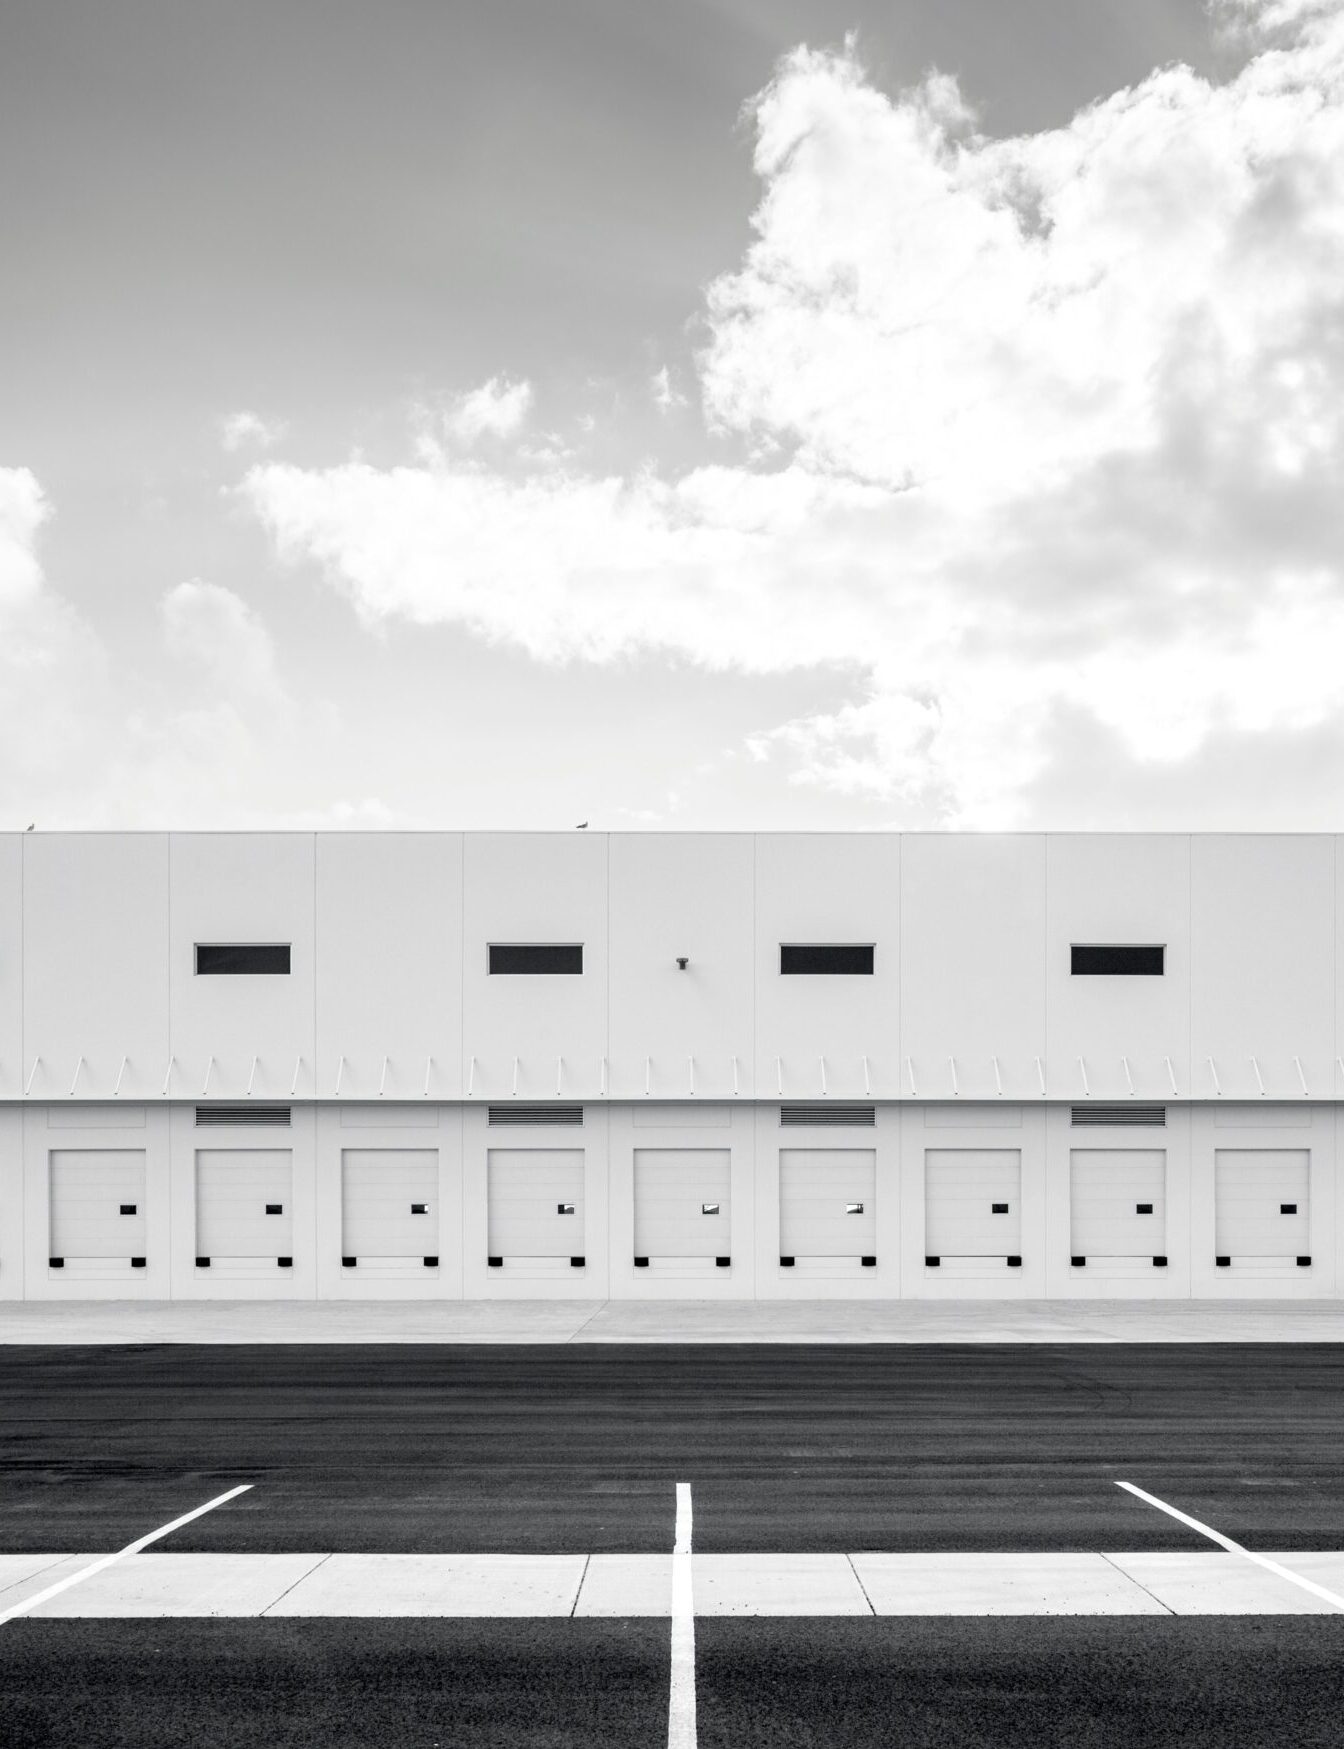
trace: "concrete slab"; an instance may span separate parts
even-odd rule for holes
[[[258,1554],[144,1553],[121,1560],[31,1611],[31,1618],[156,1617],[255,1617],[279,1600],[297,1582],[329,1557],[319,1554]]]
[[[664,1554],[604,1554],[592,1556],[588,1563],[574,1615],[602,1617],[665,1616],[670,1615],[672,1556]]]
[[[853,1565],[876,1614],[898,1616],[1044,1615],[1160,1615],[1170,1613],[1131,1577],[1119,1571],[1105,1555],[1093,1553],[859,1553],[852,1556]]]
[[[569,1343],[1050,1344],[1344,1342],[1344,1303],[1338,1300],[1234,1302],[1192,1301],[763,1301],[398,1301],[20,1302],[6,1305],[0,1344],[102,1345],[159,1343],[244,1344],[564,1344]]]
[[[26,1580],[34,1579],[56,1567],[73,1560],[72,1556],[49,1553],[30,1553],[26,1554],[0,1554],[0,1599],[8,1591],[15,1593],[6,1600],[11,1603],[17,1600],[19,1586]]]
[[[406,1555],[333,1554],[264,1613],[273,1616],[321,1616],[496,1617],[569,1616],[574,1610],[588,1557],[581,1555]]]
[[[9,1584],[0,1595],[0,1608],[8,1608],[31,1597],[56,1582],[87,1567],[102,1556],[98,1553],[52,1554],[24,1556],[6,1556],[7,1560],[21,1560],[42,1564],[32,1567],[26,1575]]]
[[[870,1616],[872,1611],[847,1556],[827,1554],[706,1554],[693,1557],[694,1598],[696,1615],[773,1616]]]
[[[1304,1614],[1340,1614],[1331,1605],[1239,1556],[1224,1552],[1198,1553],[1148,1552],[1113,1554],[1108,1558],[1174,1612],[1181,1615]],[[1307,1567],[1312,1557],[1300,1554],[1283,1558],[1283,1565],[1298,1563],[1299,1571],[1323,1584],[1331,1583]]]

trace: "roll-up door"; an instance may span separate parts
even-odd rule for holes
[[[1222,1149],[1215,1151],[1215,1249],[1220,1259],[1276,1259],[1291,1261],[1310,1253],[1309,1151],[1281,1149]]]
[[[959,1257],[1021,1258],[1020,1151],[1008,1149],[926,1150],[925,1191],[926,1258]]]
[[[342,1151],[342,1256],[351,1259],[419,1259],[438,1252],[438,1157],[436,1149],[347,1149]]]
[[[196,1249],[198,1259],[277,1259],[293,1257],[292,1151],[287,1149],[199,1149],[196,1156]]]
[[[779,1155],[780,1253],[786,1257],[862,1258],[876,1254],[876,1152],[870,1149],[783,1149]]]
[[[584,1254],[584,1154],[582,1149],[491,1149],[488,1154],[488,1250],[491,1258],[571,1258]]]
[[[1165,1149],[1082,1149],[1072,1151],[1070,1167],[1071,1209],[1071,1252],[1075,1258],[1121,1258],[1162,1256],[1166,1254]]]
[[[144,1258],[146,1250],[146,1156],[144,1150],[126,1149],[53,1150],[49,1157],[50,1215],[50,1257],[54,1260]]]
[[[728,1149],[636,1149],[634,1155],[634,1254],[638,1259],[691,1258],[713,1259],[731,1256],[731,1155]]]

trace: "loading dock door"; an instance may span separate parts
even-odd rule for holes
[[[794,1257],[855,1258],[876,1254],[876,1154],[874,1150],[822,1149],[783,1149],[779,1155],[780,1254]]]
[[[582,1149],[491,1149],[488,1154],[488,1249],[490,1256],[502,1258],[570,1258],[584,1253],[584,1154]]]
[[[1073,1149],[1070,1167],[1071,1207],[1071,1254],[1085,1258],[1149,1258],[1166,1253],[1165,1150]]]
[[[1310,1252],[1309,1151],[1281,1149],[1220,1149],[1215,1152],[1215,1253],[1231,1258],[1290,1260]]]
[[[347,1149],[342,1151],[342,1255],[357,1259],[419,1259],[438,1252],[438,1155],[434,1149]]]
[[[201,1258],[274,1260],[293,1254],[292,1151],[285,1149],[209,1149],[196,1152],[196,1253]]]
[[[1003,1258],[1021,1254],[1020,1149],[942,1150],[925,1151],[925,1186],[926,1255],[936,1257],[984,1257]]]
[[[50,1155],[50,1257],[66,1260],[143,1257],[146,1252],[146,1156],[144,1150],[121,1149],[53,1150]]]
[[[636,1149],[634,1155],[634,1256],[645,1258],[689,1258],[712,1259],[731,1256],[731,1152],[726,1149]]]

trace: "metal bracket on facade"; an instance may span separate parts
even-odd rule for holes
[[[389,1059],[385,1054],[383,1061],[379,1087],[378,1091],[379,1097],[383,1097],[385,1090],[385,1085],[389,1063]]]
[[[41,1064],[42,1059],[38,1055],[35,1059],[23,1091],[26,1097],[29,1093],[38,1068]]]
[[[208,1094],[210,1082],[213,1071],[215,1059],[212,1054],[208,1061],[206,1073],[202,1089],[202,1098]]]
[[[469,1069],[469,1074],[467,1090],[467,1096],[472,1097],[474,1090],[474,1084],[476,1065],[476,1059],[473,1055],[470,1060]]]
[[[775,1059],[777,1078],[777,1090],[779,1098],[783,1098],[782,1064],[781,1059],[777,1056]]]
[[[823,1055],[819,1059],[821,1092],[823,1097],[828,1097],[828,1091],[825,1059]]]
[[[169,1091],[172,1072],[175,1065],[175,1057],[170,1055],[161,1090],[161,1096],[166,1097]]]
[[[1221,1087],[1213,1059],[1210,1055],[1207,1059],[1212,1077],[1216,1095],[1221,1097]]]
[[[918,1094],[912,1058],[907,1056],[906,1064],[910,1087],[911,1096],[917,1098]]]
[[[959,1086],[954,1056],[949,1056],[949,1063],[954,1097],[959,1097]]]
[[[519,1069],[519,1059],[516,1055],[513,1059],[512,1073],[511,1094],[514,1098],[517,1096],[518,1089]]]
[[[1172,1093],[1174,1097],[1178,1095],[1178,1089],[1173,1067],[1170,1058],[1166,1057],[1164,1059],[1168,1072]]]
[[[871,1095],[869,1061],[866,1055],[861,1058],[864,1080],[864,1091],[866,1097]]]
[[[606,1097],[607,1093],[607,1059],[604,1054],[600,1060],[600,1096]]]
[[[1257,1081],[1259,1092],[1262,1097],[1265,1096],[1265,1088],[1258,1062],[1254,1055],[1250,1058]]]
[[[996,1085],[996,1093],[1001,1098],[1003,1093],[999,1062],[998,1058],[995,1056],[991,1058]]]
[[[431,1056],[427,1056],[426,1069],[422,1097],[429,1097],[430,1084],[433,1060]]]
[[[1293,1059],[1298,1075],[1304,1097],[1308,1097],[1308,1089],[1301,1063],[1300,1058],[1295,1056]]]
[[[644,1090],[646,1098],[651,1094],[651,1058],[646,1056],[645,1088]]]
[[[338,1068],[334,1091],[336,1096],[340,1095],[341,1091],[345,1060],[343,1054],[339,1059],[338,1064]]]
[[[246,1090],[246,1096],[251,1097],[253,1089],[259,1058],[254,1054],[252,1065]]]
[[[297,1084],[302,1063],[302,1058],[300,1054],[296,1059],[291,1085],[291,1097],[295,1097],[297,1090]]]
[[[114,1084],[113,1093],[114,1097],[119,1096],[120,1088],[126,1067],[129,1059],[124,1055]]]
[[[695,1075],[694,1056],[688,1056],[688,1072],[689,1094],[691,1097],[695,1097]]]
[[[1126,1077],[1129,1095],[1132,1097],[1135,1093],[1135,1086],[1127,1057],[1122,1056],[1122,1063]]]
[[[1081,1056],[1077,1059],[1079,1065],[1083,1086],[1085,1096],[1090,1098],[1090,1089],[1084,1060]]]
[[[1035,1059],[1038,1075],[1040,1094],[1042,1098],[1046,1097],[1046,1085],[1045,1074],[1041,1058],[1038,1055]]]
[[[563,1067],[563,1058],[557,1055],[556,1097],[559,1097],[562,1089]]]
[[[84,1057],[81,1055],[78,1060],[75,1071],[69,1091],[69,1096],[73,1096],[75,1092],[79,1077],[84,1065]]]
[[[739,1065],[738,1058],[734,1055],[732,1059],[733,1093],[735,1097],[739,1095]]]

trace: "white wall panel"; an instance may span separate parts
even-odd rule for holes
[[[23,838],[28,834],[0,833],[0,1099],[16,1098],[22,1091],[28,1071],[23,1044]]]
[[[607,840],[603,835],[571,834],[484,834],[467,836],[464,854],[463,976],[462,980],[464,1087],[471,1081],[470,1058],[477,1059],[472,1095],[496,1100],[512,1095],[514,1058],[518,1059],[517,1094],[524,1099],[552,1098],[594,1096],[600,1089],[602,1058],[607,1055]],[[490,976],[486,948],[491,943],[583,943],[583,973],[575,976]]]
[[[1191,840],[1192,940],[1191,1036],[1192,1086],[1198,1098],[1214,1097],[1212,1058],[1223,1098],[1259,1098],[1262,1079],[1266,1097],[1281,1100],[1303,1096],[1294,1059],[1299,1058],[1308,1087],[1316,1097],[1329,1097],[1334,1086],[1335,1018],[1334,962],[1335,892],[1334,842],[1330,837],[1213,835]]]
[[[756,1093],[760,1097],[797,1100],[816,1099],[822,1092],[821,1058],[825,1057],[827,1092],[833,1097],[897,1097],[900,1091],[901,841],[895,834],[760,834],[756,842]],[[778,967],[781,943],[840,942],[876,944],[873,976],[782,976]],[[862,1063],[868,1058],[867,1084]]]
[[[1024,1098],[1040,1092],[1035,1057],[1045,1054],[1044,949],[1045,903],[1045,841],[1040,835],[907,835],[902,842],[901,909],[902,975],[901,1040],[920,1098],[987,1097]]]
[[[219,834],[173,834],[170,847],[172,1052],[176,1061],[172,1086],[177,1097],[200,1097],[211,1058],[209,1097],[235,1099],[245,1094],[256,1062],[253,1097],[271,1099],[289,1097],[299,1059],[298,1095],[312,1098],[314,1053],[314,840],[312,834]],[[291,969],[288,975],[196,976],[195,943],[275,943],[291,944]]]
[[[462,838],[460,834],[357,833],[317,835],[316,844],[316,963],[317,1083],[320,1096],[333,1097],[339,1065],[342,1099],[419,1099],[461,1094]]]
[[[754,952],[753,927],[754,840],[746,834],[633,834],[610,839],[610,1092],[617,1097],[650,1097],[721,1098],[734,1092],[733,1058],[737,1059],[740,1095],[750,1094],[752,1077]],[[684,971],[676,965],[679,956],[689,960]]]
[[[1129,1096],[1131,1076],[1136,1096],[1153,1100],[1173,1097],[1167,1057],[1181,1096],[1190,1096],[1190,838],[1184,835],[1052,834],[1047,839],[1046,995],[1048,1087],[1053,1098],[1084,1098],[1084,1067],[1089,1094],[1105,1100]],[[1165,944],[1163,976],[1071,976],[1071,948],[1073,944]]]
[[[169,1056],[169,841],[166,834],[26,834],[24,842],[24,1035],[29,1071],[35,1057],[42,1060],[32,1080],[32,1097],[67,1097],[73,1083],[77,1099],[108,1099],[121,1076],[121,1099],[159,1095]]]

